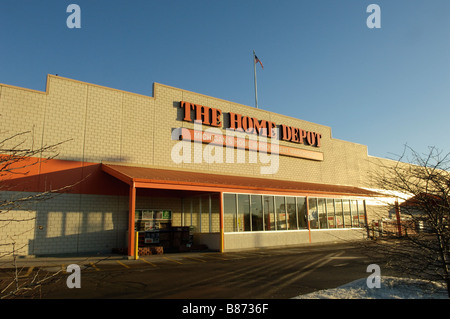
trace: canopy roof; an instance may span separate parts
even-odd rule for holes
[[[230,192],[289,195],[309,195],[370,197],[379,196],[380,194],[361,188],[349,186],[322,184],[261,178],[202,173],[198,172],[153,168],[116,164],[102,164],[102,170],[108,174],[134,187],[139,188],[170,189],[199,191],[222,192]]]

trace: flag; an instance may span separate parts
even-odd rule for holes
[[[260,63],[260,64],[262,68],[262,70],[263,68],[264,70],[263,65],[256,55],[254,56],[255,60],[255,65],[256,63]]]

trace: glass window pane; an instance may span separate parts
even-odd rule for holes
[[[358,209],[359,219],[360,227],[365,227],[365,216],[364,205],[364,201],[360,200],[359,202],[358,200]]]
[[[315,198],[309,198],[308,202],[309,206],[309,216],[310,228],[313,229],[318,229],[318,218],[317,199]]]
[[[327,221],[326,209],[325,204],[326,203],[325,199],[321,198],[319,198],[318,201],[318,205],[319,223],[319,227],[320,229],[324,229],[328,228]]]
[[[335,202],[335,210],[336,222],[337,228],[343,228],[344,226],[343,217],[343,213],[342,200],[340,199],[336,199]]]
[[[359,227],[359,221],[358,212],[357,201],[355,200],[351,200],[351,207],[352,223],[352,227]]]
[[[265,229],[268,230],[275,230],[275,218],[274,201],[274,197],[272,196],[264,196],[264,207],[265,225]]]
[[[238,231],[251,231],[250,209],[249,195],[238,194]]]
[[[276,225],[276,230],[286,230],[287,228],[286,220],[285,197],[281,196],[275,196],[276,214],[277,214],[276,218],[276,222],[277,226]]]
[[[344,218],[344,222],[345,228],[350,228],[351,226],[351,222],[350,205],[350,201],[348,200],[343,200],[343,206]]]
[[[295,197],[286,197],[287,211],[288,225],[288,229],[290,230],[294,230],[298,229],[297,224],[297,219],[296,208]]]
[[[302,229],[307,229],[308,227],[307,221],[306,202],[306,198],[304,197],[297,197],[297,202],[298,220],[299,228]]]
[[[237,231],[236,224],[236,195],[234,194],[224,194],[223,204],[224,206],[224,232],[233,232]]]
[[[327,199],[326,202],[327,213],[328,225],[329,228],[336,228],[335,218],[334,205],[334,200],[332,199]]]
[[[251,213],[252,231],[261,231],[264,229],[263,226],[263,222],[264,218],[263,217],[262,200],[262,196],[260,195],[251,195]]]
[[[141,220],[142,218],[142,210],[135,210],[135,221]]]

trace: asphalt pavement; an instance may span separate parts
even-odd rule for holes
[[[142,299],[258,299],[263,298],[274,299],[285,299],[318,290],[333,288],[369,275],[366,270],[369,264],[380,262],[367,256],[365,249],[358,243],[341,243],[251,250],[235,252],[194,252],[141,256],[136,260],[120,255],[75,256],[28,258],[17,258],[16,262],[20,278],[25,281],[38,273],[49,275],[57,273],[61,280],[44,286],[40,291],[40,298],[74,299],[78,298],[103,299]],[[81,288],[68,288],[66,278],[71,274],[66,271],[68,266],[74,264],[81,267]],[[0,261],[0,278],[15,270],[11,259]]]

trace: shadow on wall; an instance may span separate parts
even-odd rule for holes
[[[36,255],[75,254],[84,253],[111,253],[113,248],[119,248],[126,247],[126,235],[128,227],[128,196],[93,195],[85,194],[61,194],[51,199],[40,203],[35,207],[36,215],[33,239],[29,241],[29,255]]]
[[[115,195],[128,196],[129,186],[122,182],[102,171],[101,167],[102,163],[85,163],[69,161],[55,160],[50,160],[41,164],[39,169],[39,165],[35,165],[24,172],[2,178],[2,184],[0,191],[39,192],[53,191],[57,193],[87,194],[106,195]]]
[[[17,178],[9,178],[2,183],[1,191],[8,191],[18,197],[31,194],[35,195],[50,190],[57,191],[45,200],[30,200],[14,210],[26,210],[36,212],[32,239],[28,238],[28,255],[47,255],[97,253],[111,253],[112,249],[126,247],[126,234],[128,227],[128,185],[103,172],[99,163],[91,164],[52,160],[47,166],[43,165],[39,175],[33,167],[28,175],[21,175]],[[20,233],[24,230],[19,229],[14,233]],[[22,228],[30,227],[22,223]]]
[[[126,248],[126,239],[127,231],[113,230],[106,231],[86,233],[47,238],[43,235],[39,235],[39,232],[36,233],[36,238],[29,241],[29,255],[33,255],[37,257],[43,257],[69,255],[88,256],[112,254],[113,249],[118,248]]]

